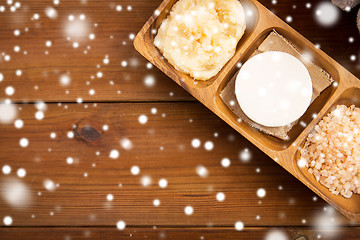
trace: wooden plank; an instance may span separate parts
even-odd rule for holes
[[[4,80],[0,84],[0,99],[6,98],[5,88],[12,85],[15,89],[15,94],[10,98],[14,101],[33,101],[40,100],[52,102],[65,101],[74,103],[79,96],[85,101],[176,101],[180,100],[193,101],[192,97],[163,74],[155,68],[147,69],[145,60],[134,49],[129,35],[138,31],[160,3],[160,0],[152,1],[122,1],[117,3],[100,1],[87,1],[85,5],[80,1],[62,0],[59,5],[54,5],[50,2],[38,0],[24,0],[20,9],[15,12],[10,12],[10,6],[5,5],[6,11],[0,13],[0,52],[11,57],[10,61],[5,61],[4,56],[0,57],[1,64],[0,71],[4,76]],[[359,37],[355,22],[356,12],[342,12],[337,25],[330,28],[321,27],[315,20],[315,7],[320,1],[306,1],[312,4],[312,8],[307,9],[304,2],[300,0],[292,1],[279,1],[273,6],[270,1],[261,0],[261,2],[284,19],[290,15],[293,19],[291,25],[310,40],[321,45],[322,49],[360,78],[360,71],[358,61],[353,62],[349,59],[352,54],[358,56],[359,48]],[[49,19],[44,12],[48,6],[55,7],[59,16],[55,19]],[[63,74],[68,74],[72,83],[68,86],[61,86],[58,81]],[[80,30],[76,30],[71,34],[66,33],[66,24],[80,25]],[[143,80],[148,76],[153,77],[156,84],[152,87],[146,87]],[[103,60],[107,54],[111,63],[104,65]],[[31,20],[36,12],[41,16],[38,20]],[[67,36],[79,34],[84,37],[73,37],[68,41]],[[83,22],[78,19],[80,14],[84,14],[86,18]],[[95,34],[95,40],[88,39],[90,32]],[[122,11],[116,11],[116,4],[122,5]],[[20,30],[20,36],[14,36],[14,29]],[[52,43],[51,48],[44,45],[49,39]],[[80,46],[75,49],[72,45],[76,40]],[[14,52],[14,46],[20,46],[20,52]],[[15,74],[19,68],[23,74],[19,77]],[[76,20],[68,21],[69,15],[73,15]],[[98,71],[103,73],[102,79],[97,77]],[[127,61],[127,67],[121,66],[122,61]],[[96,90],[94,95],[88,94],[91,89]],[[353,37],[355,42],[349,43],[348,38]],[[128,11],[126,6],[131,6],[132,10]],[[109,81],[114,81],[112,86]],[[85,55],[84,50],[89,51]]]
[[[160,1],[123,1],[118,3],[99,1],[87,1],[85,5],[78,1],[65,0],[54,6],[49,2],[38,0],[23,0],[20,9],[12,13],[7,5],[5,13],[0,13],[0,50],[11,57],[11,61],[5,61],[3,56],[0,60],[1,64],[0,71],[5,77],[1,84],[0,99],[6,98],[4,88],[12,85],[15,89],[15,93],[12,97],[12,101],[29,101],[40,100],[56,102],[60,101],[75,101],[80,97],[87,101],[119,101],[130,100],[134,101],[153,100],[195,100],[186,91],[180,88],[154,67],[150,69],[146,68],[147,61],[136,52],[129,36],[136,33],[160,3]],[[45,13],[45,9],[50,6],[57,10],[58,17],[54,19],[48,18]],[[71,80],[71,84],[67,86],[61,86],[59,79],[66,74]],[[148,87],[143,83],[147,77],[153,78],[156,84],[152,87]],[[41,16],[38,20],[30,20],[36,12]],[[14,37],[14,29],[20,30],[21,34]],[[14,52],[14,46],[20,46],[21,52]],[[121,5],[123,9],[119,13],[116,9],[116,5]],[[22,70],[22,75],[19,77],[15,74],[18,69]],[[85,14],[86,20],[79,20],[80,14]],[[103,63],[104,57],[108,56],[109,64]],[[88,39],[91,33],[95,34],[95,40]],[[52,43],[51,48],[45,45],[49,39]],[[73,22],[68,19],[69,15],[75,16]],[[78,48],[73,47],[74,42],[80,43]],[[90,89],[96,90],[94,95],[89,94]],[[104,75],[100,78],[96,76],[98,72]],[[132,7],[131,11],[126,10],[128,6]],[[120,65],[126,60],[126,66]],[[87,54],[83,54],[86,49]],[[70,36],[71,40],[66,39]],[[25,56],[24,51],[28,52]]]
[[[179,228],[165,228],[161,227],[149,228],[137,227],[135,228],[130,226],[121,232],[114,227],[110,228],[101,228],[97,227],[91,228],[28,228],[4,228],[0,230],[0,235],[1,239],[6,240],[21,239],[25,240],[29,239],[33,240],[40,239],[68,240],[85,239],[148,239],[170,239],[174,240],[181,239],[205,239],[209,240],[214,239],[262,239],[279,240],[283,239],[294,240],[337,239],[358,240],[360,228],[356,227],[345,227],[341,229],[330,229],[326,231],[320,231],[306,227],[301,228],[297,227],[285,228],[247,227],[241,231],[237,231],[233,228],[194,228],[190,227],[185,229]],[[277,233],[277,238],[270,238],[270,236],[276,236]]]
[[[313,200],[313,193],[260,151],[199,103],[130,103],[104,104],[70,104],[64,105],[48,104],[44,119],[40,121],[33,118],[36,110],[33,104],[21,105],[18,118],[24,120],[24,127],[18,130],[12,125],[0,125],[0,166],[8,165],[13,169],[10,175],[0,174],[1,185],[13,179],[25,184],[29,191],[33,201],[25,208],[18,208],[10,206],[4,197],[8,185],[1,187],[0,218],[10,215],[13,219],[13,226],[95,226],[114,225],[120,218],[130,225],[223,226],[233,226],[236,221],[242,221],[249,226],[307,226],[315,224],[321,216],[335,224],[347,225],[351,223],[320,199]],[[60,185],[52,193],[44,188],[43,183],[47,178]],[[122,138],[130,139],[134,147],[130,150],[125,150],[119,145]],[[210,176],[204,178],[197,175],[196,167],[200,165],[206,167]],[[147,187],[142,186],[141,181],[142,176],[149,176],[153,183]],[[221,161],[225,156],[231,160],[231,166],[227,168],[221,167]],[[120,150],[120,157],[112,160],[108,154],[114,149]],[[22,138],[30,140],[27,148],[21,148],[18,141]],[[139,124],[138,117],[143,114],[147,115],[149,121],[145,124]],[[27,173],[23,179],[16,176],[18,168],[24,168]],[[165,188],[159,188],[158,181],[163,178],[167,179],[169,185]],[[209,140],[215,145],[211,151],[204,150],[204,144]],[[216,201],[217,192],[223,192],[227,198],[222,202]],[[184,213],[184,208],[189,205],[193,207],[194,213],[189,216]],[[201,147],[197,148],[192,147],[191,143],[194,138],[201,140]],[[135,165],[140,167],[140,175],[131,174],[130,169]],[[265,198],[259,198],[256,191],[263,187],[266,191]],[[71,165],[66,163],[67,156],[74,158],[75,163]],[[159,199],[161,204],[157,207],[153,206],[153,199]],[[75,133],[75,138],[67,139],[68,131]],[[113,194],[114,198],[111,202],[107,201],[107,194]],[[240,156],[249,156],[249,161],[239,160]],[[101,130],[104,124],[108,125],[108,131]],[[50,139],[51,132],[56,133],[56,138]],[[156,108],[157,114],[151,114],[151,110]],[[17,199],[28,199],[19,194]]]

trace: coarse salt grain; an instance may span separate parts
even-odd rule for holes
[[[315,128],[314,132],[309,135],[303,149],[301,149],[301,158],[306,160],[306,166],[309,172],[315,176],[316,180],[329,189],[332,193],[336,195],[340,194],[346,198],[350,198],[354,192],[360,194],[360,109],[353,105],[349,107],[343,105],[339,105],[333,111],[323,118]]]

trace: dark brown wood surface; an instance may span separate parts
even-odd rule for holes
[[[126,229],[125,231],[118,231],[112,228],[99,227],[93,228],[69,228],[60,227],[51,229],[47,228],[22,228],[18,229],[10,228],[4,228],[2,235],[3,239],[19,239],[30,240],[52,239],[56,240],[97,239],[171,239],[175,240],[182,239],[209,239],[213,240],[224,239],[234,240],[243,239],[273,239],[269,237],[280,236],[275,234],[281,231],[283,239],[295,239],[299,240],[314,239],[327,239],[325,237],[314,230],[302,227],[296,227],[286,228],[284,227],[271,229],[263,227],[249,227],[242,231],[235,231],[231,228],[221,228],[217,227],[207,228],[196,228],[192,227],[186,228],[173,228],[147,227]],[[356,231],[360,231],[358,227],[344,227],[341,229],[331,229],[326,236],[331,239],[342,237],[341,239],[359,239]],[[282,240],[279,238],[273,238],[278,240]]]
[[[132,235],[133,239],[153,238],[180,239],[235,239],[262,239],[270,230],[281,228],[290,239],[303,234],[314,240],[320,234],[323,240],[335,235],[337,239],[359,239],[358,223],[351,222],[330,207],[312,192],[218,118],[158,70],[146,67],[147,62],[134,49],[129,35],[137,32],[160,3],[160,1],[79,1],[61,0],[58,6],[49,1],[35,1],[23,0],[17,12],[11,12],[5,2],[0,3],[6,7],[6,12],[0,12],[0,51],[11,56],[11,61],[5,61],[4,56],[0,56],[0,71],[5,77],[0,83],[0,99],[11,98],[19,109],[18,118],[24,120],[24,128],[16,129],[12,124],[0,126],[0,166],[10,165],[12,169],[10,175],[0,174],[1,184],[11,181],[19,182],[29,189],[31,200],[25,197],[26,207],[15,207],[9,204],[2,195],[0,199],[0,221],[6,216],[11,216],[13,220],[11,227],[0,228],[0,239],[63,239],[98,238],[114,239]],[[283,19],[293,16],[290,25],[314,43],[320,44],[323,50],[360,78],[359,51],[359,35],[356,25],[356,10],[349,12],[340,12],[340,18],[336,26],[325,28],[317,23],[315,17],[316,6],[321,1],[278,1],[275,5],[268,1],[260,1]],[[89,30],[84,38],[76,40],[79,44],[78,49],[72,46],[74,39],[68,41],[64,29],[71,14],[77,18],[80,14],[85,14]],[[37,111],[33,103],[39,100],[46,102],[47,109],[43,120],[36,120],[34,115]],[[46,190],[42,184],[47,178],[60,185],[52,192]],[[57,19],[49,19],[43,10],[49,6],[54,7],[58,13]],[[195,168],[200,165],[206,167],[210,175],[206,178],[198,176]],[[66,87],[59,84],[61,74],[69,74],[72,83]],[[123,149],[120,144],[122,138],[130,139],[134,147],[130,150]],[[247,148],[252,158],[247,162],[240,161],[239,156]],[[147,75],[155,78],[155,85],[149,88],[143,83]],[[128,226],[124,231],[117,230],[115,225],[118,220],[124,220]],[[153,182],[148,188],[141,185],[142,176],[149,176]],[[242,221],[246,227],[238,233],[233,227],[236,221]],[[231,160],[231,166],[227,168],[221,167],[221,160],[224,156]],[[315,227],[321,223],[333,230],[325,234]],[[201,147],[194,149],[190,143],[195,137],[201,140]],[[142,126],[137,119],[142,113],[148,117],[148,122]],[[15,89],[14,96],[7,96],[4,89],[12,85]],[[130,168],[135,165],[140,167],[140,175],[131,175]],[[184,215],[184,208],[189,205],[195,209],[191,216]],[[25,148],[18,146],[21,138],[29,139],[29,146]],[[214,149],[210,151],[203,149],[206,141],[214,142]],[[260,188],[266,189],[266,196],[260,199],[255,192]],[[27,171],[24,178],[17,177],[16,171],[22,167]],[[158,182],[162,177],[168,180],[167,188],[160,188]],[[222,202],[216,201],[217,192],[223,192],[227,198]],[[109,155],[114,148],[120,152],[119,158],[111,159]],[[71,165],[66,163],[66,157],[73,157],[76,162]],[[160,207],[153,206],[153,199],[160,199]],[[41,16],[38,20],[31,20],[35,12]],[[109,202],[106,198],[108,194],[113,194],[114,200]],[[87,38],[90,33],[96,34],[94,41]],[[21,31],[20,36],[14,36],[15,28]],[[12,49],[18,45],[21,49],[19,54]],[[76,136],[71,140],[67,136],[68,131]],[[53,41],[51,48],[45,45],[47,40]],[[107,54],[110,64],[102,63]],[[19,69],[23,70],[20,77],[14,73]],[[82,98],[85,103],[77,104],[77,98]],[[116,11],[116,5],[122,5],[122,11]],[[52,132],[56,133],[56,139],[49,138]],[[102,78],[97,78],[97,72],[103,72]],[[309,9],[304,6],[308,2],[313,6]],[[128,66],[122,67],[121,62],[126,61]],[[90,89],[96,90],[94,95],[89,94]],[[151,113],[152,108],[158,109],[156,114]],[[87,45],[92,47],[84,55]],[[350,60],[351,55],[356,55],[355,61]],[[106,131],[102,130],[104,125],[110,128]],[[133,6],[129,12],[126,6]],[[5,192],[3,185],[0,192]],[[349,42],[351,36],[355,41]]]
[[[122,1],[117,3],[105,1],[87,1],[86,5],[78,1],[64,0],[57,6],[45,1],[36,1],[24,0],[20,9],[15,12],[10,12],[7,5],[7,11],[0,14],[0,40],[1,52],[11,55],[11,60],[7,63],[2,57],[0,69],[4,76],[0,98],[6,97],[3,89],[8,85],[14,86],[16,92],[12,97],[12,101],[32,101],[39,100],[55,102],[74,101],[80,97],[87,101],[133,101],[156,100],[172,101],[181,100],[194,100],[191,96],[155,68],[147,69],[146,65],[147,61],[136,52],[129,36],[137,33],[161,1]],[[285,20],[288,15],[293,19],[289,24],[314,43],[319,44],[323,50],[358,77],[360,77],[360,70],[357,63],[350,60],[350,55],[356,55],[359,59],[359,35],[356,25],[356,9],[349,13],[340,11],[340,18],[336,26],[325,28],[315,22],[315,8],[322,1],[307,1],[313,5],[307,10],[305,1],[278,1],[274,4],[269,0],[261,2],[280,17]],[[66,25],[74,23],[67,19],[72,14],[77,22],[80,14],[84,14],[87,18],[81,27],[86,28],[80,37],[67,40]],[[49,6],[54,6],[58,12],[58,17],[50,20],[44,13],[44,9]],[[60,76],[67,73],[71,79],[71,84],[67,86],[60,86],[59,81]],[[156,82],[155,86],[149,88],[144,85],[144,78],[148,75],[154,76]],[[15,75],[16,69],[20,69],[24,72],[20,78]],[[31,19],[35,13],[41,14],[37,21]],[[15,28],[21,31],[20,35],[15,38],[14,33]],[[94,40],[89,40],[88,35],[92,33],[96,34]],[[104,64],[103,60],[107,54],[110,64]],[[47,40],[53,41],[51,48],[45,45]],[[96,95],[89,95],[89,89],[95,89]],[[123,10],[119,12],[115,10],[117,5],[121,5]],[[102,79],[95,76],[99,71],[103,73]],[[76,41],[80,44],[76,49],[71,46]],[[20,46],[20,52],[14,52],[14,46]],[[87,54],[83,52],[88,46],[92,47]],[[121,66],[122,61],[128,62],[126,67]],[[349,37],[353,37],[355,42],[349,43]],[[133,6],[131,11],[126,10],[127,6]],[[27,55],[23,55],[23,51],[27,51]],[[27,33],[24,28],[29,28]],[[49,51],[47,56],[44,51]],[[38,90],[33,89],[37,86]]]
[[[95,107],[89,104],[87,109],[77,104],[68,104],[66,110],[56,104],[49,104],[45,119],[40,122],[33,117],[35,111],[33,105],[24,105],[19,116],[25,123],[24,129],[16,129],[12,126],[2,127],[2,134],[8,137],[0,139],[4,158],[2,163],[10,165],[14,170],[12,176],[16,176],[16,169],[23,168],[27,170],[27,175],[23,180],[33,193],[33,205],[20,211],[6,207],[6,203],[1,202],[2,213],[13,216],[16,225],[22,226],[51,225],[71,226],[96,225],[114,225],[118,219],[123,218],[130,225],[201,225],[231,226],[238,220],[246,220],[246,224],[254,226],[272,225],[271,226],[311,225],[316,212],[321,213],[326,205],[322,200],[312,201],[314,194],[242,137],[234,133],[232,129],[198,103],[158,103],[154,104],[146,103],[138,104],[134,107],[132,103],[112,104],[101,103]],[[48,192],[43,186],[44,179],[50,179],[61,186],[53,192]],[[158,114],[148,114],[148,124],[142,125],[137,121],[139,115],[149,113],[152,107],[157,107]],[[120,145],[120,141],[124,136],[133,142],[133,149],[126,151]],[[206,178],[202,178],[197,175],[195,168],[199,165],[206,167],[210,175]],[[247,164],[239,160],[239,154],[246,148],[251,154],[251,159]],[[91,131],[100,133],[96,139],[92,139],[81,131],[87,126],[91,126]],[[153,184],[148,187],[143,187],[140,182],[142,176],[151,176]],[[199,149],[195,149],[190,145],[193,138],[198,138],[203,144]],[[25,136],[29,141],[29,146],[23,149],[19,148],[19,140]],[[119,149],[120,155],[118,159],[109,159],[109,154],[112,149]],[[191,217],[183,214],[186,205],[191,205],[194,209],[194,213]],[[168,188],[162,189],[157,185],[160,178],[168,179]],[[221,160],[224,156],[231,160],[231,166],[227,168],[221,167]],[[136,177],[129,172],[133,165],[139,166],[142,171]],[[262,199],[257,197],[256,192],[260,187],[266,189],[267,195]],[[206,141],[212,141],[215,148],[211,151],[206,151],[203,146]],[[217,202],[216,192],[224,192],[226,197],[225,202]],[[343,217],[335,212],[334,216],[340,224],[350,223]],[[67,157],[72,157],[78,161],[71,166],[66,163]],[[74,139],[68,139],[66,135],[67,131],[73,131],[75,135]],[[153,207],[153,199],[159,199],[162,204],[158,207]],[[113,202],[107,202],[106,198],[107,194],[114,194]],[[52,131],[58,135],[54,140],[49,137]],[[102,131],[103,124],[110,126],[108,131]],[[96,215],[96,222],[91,217],[92,213]],[[302,219],[308,220],[306,224],[302,224]],[[214,137],[214,133],[218,133],[219,137]],[[86,171],[89,177],[83,177]],[[258,221],[256,215],[262,217]]]

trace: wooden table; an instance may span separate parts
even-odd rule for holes
[[[360,239],[360,225],[346,219],[213,114],[158,70],[151,66],[133,48],[132,39],[161,1],[138,1],[60,0],[58,6],[51,1],[23,0],[20,8],[13,8],[4,1],[0,3],[6,10],[0,14],[0,69],[3,79],[0,83],[0,100],[10,99],[15,105],[24,126],[17,129],[13,123],[0,125],[0,183],[1,187],[0,210],[1,227],[0,239],[170,239],[262,239],[277,230],[291,239]],[[320,1],[271,1],[260,0],[263,4],[283,19],[290,15],[293,19],[289,24],[360,78],[359,49],[359,34],[355,22],[357,10],[341,12],[336,25],[327,28],[318,24],[315,18],[316,8]],[[6,227],[2,222],[6,216],[11,216],[12,224]],[[233,225],[241,220],[245,227],[238,232]],[[127,225],[123,231],[116,228],[118,221],[124,221]],[[21,148],[19,141],[23,138],[28,139],[30,145]],[[256,191],[261,188],[266,189],[265,197],[259,198]],[[193,139],[199,139],[201,143],[199,149],[192,146]],[[192,206],[192,215],[184,214],[185,206]],[[10,96],[5,93],[10,85],[16,91]],[[225,201],[217,201],[217,193],[224,193]],[[232,163],[227,167],[221,166],[225,157]],[[70,80],[69,85],[60,85],[61,80]],[[11,166],[11,173],[7,173],[6,165]],[[198,175],[199,168],[204,174]],[[325,228],[318,229],[319,223]]]

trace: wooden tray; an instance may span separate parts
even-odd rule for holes
[[[142,55],[176,82],[251,142],[322,198],[350,219],[360,220],[360,195],[355,194],[349,199],[332,194],[329,190],[316,181],[314,176],[307,172],[307,168],[299,168],[297,162],[300,156],[299,149],[304,144],[308,135],[322,118],[339,104],[344,104],[348,106],[353,104],[360,108],[360,81],[342,66],[319,49],[262,5],[255,0],[241,0],[247,19],[247,28],[237,47],[236,53],[227,63],[218,74],[206,82],[196,81],[188,75],[179,72],[172,67],[153,44],[155,34],[161,23],[166,17],[176,0],[165,0],[145,24],[134,40],[134,46]],[[323,92],[309,108],[300,120],[308,124],[304,129],[298,125],[289,133],[290,137],[289,141],[283,141],[263,133],[238,120],[237,116],[227,107],[220,97],[221,91],[238,70],[237,63],[246,61],[253,52],[273,29],[290,41],[302,53],[311,53],[313,57],[313,62],[325,70],[332,76],[336,83]]]

